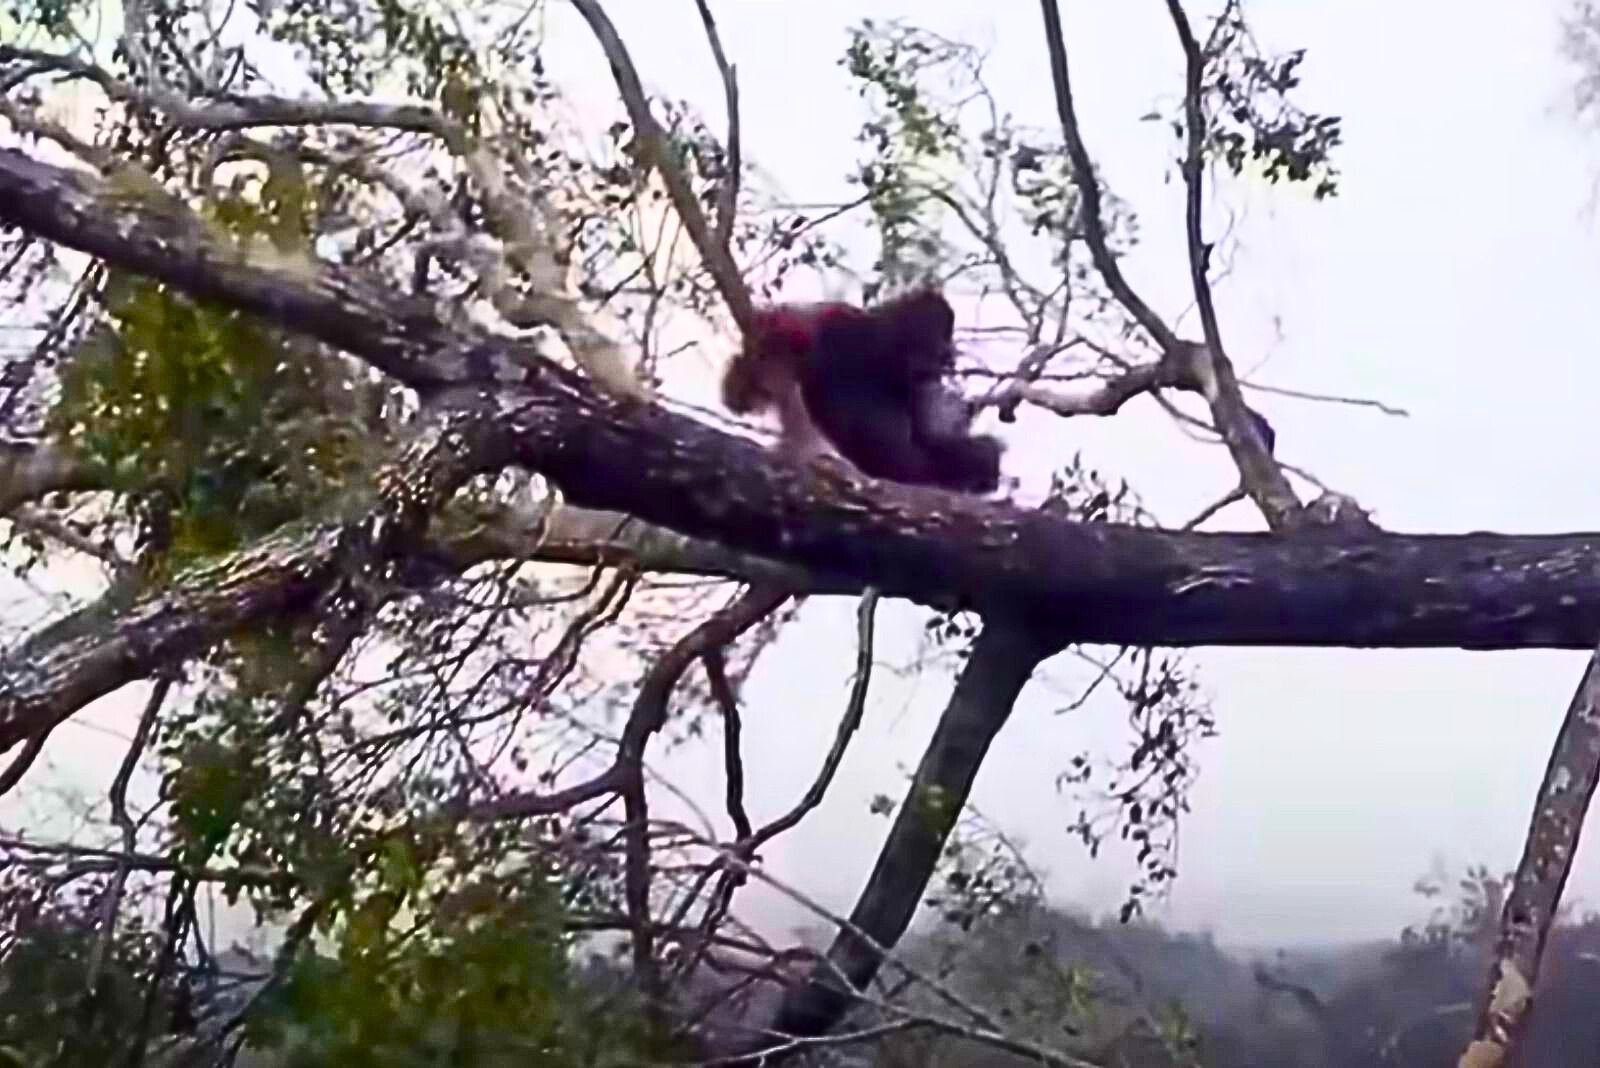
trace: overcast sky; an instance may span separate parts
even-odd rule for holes
[[[1234,272],[1218,294],[1225,339],[1239,367],[1267,385],[1378,398],[1412,412],[1399,420],[1364,409],[1255,396],[1278,428],[1280,454],[1362,501],[1386,527],[1415,532],[1600,530],[1600,504],[1588,434],[1600,385],[1600,242],[1591,213],[1600,139],[1571,118],[1570,73],[1558,53],[1560,3],[1253,3],[1247,8],[1268,49],[1308,48],[1302,105],[1345,116],[1342,196],[1322,205],[1257,184],[1245,191]],[[1247,944],[1392,934],[1421,915],[1411,885],[1435,861],[1514,866],[1551,739],[1584,664],[1583,654],[1254,650],[1199,650],[1222,732],[1208,745],[1165,921]],[[725,45],[740,70],[747,153],[798,202],[842,197],[861,105],[835,65],[855,19],[896,16],[992,50],[985,74],[1004,108],[1040,127],[1055,121],[1036,3],[742,2],[716,5]],[[1086,138],[1113,188],[1140,212],[1143,243],[1128,265],[1133,281],[1169,316],[1188,306],[1179,190],[1166,182],[1171,143],[1163,128],[1137,119],[1182,88],[1173,35],[1160,2],[1062,3]],[[1023,836],[1061,898],[1099,909],[1119,902],[1130,868],[1088,858],[1062,830],[1074,811],[1054,790],[1055,775],[1078,748],[1126,744],[1116,706],[1056,716],[1064,695],[1033,685],[996,744],[974,790],[977,806]],[[861,886],[887,826],[864,811],[879,790],[900,796],[948,690],[931,678],[909,691],[886,676],[829,803],[780,847],[775,867],[845,909]],[[818,606],[791,640],[802,649],[769,660],[748,696],[749,777],[776,807],[803,789],[829,739],[846,689],[853,629],[849,604]],[[1128,473],[1166,522],[1183,522],[1235,481],[1224,452],[1190,443],[1144,401],[1111,421],[1031,419],[1012,432],[1012,462],[1037,472],[1081,449],[1099,468]],[[716,125],[721,92],[689,4],[641,2],[608,5],[649,86],[697,100]],[[571,47],[550,49],[551,73],[604,99],[613,90],[598,50],[576,26]],[[1585,847],[1569,894],[1600,898],[1600,858]],[[1259,524],[1242,506],[1226,514],[1231,525]],[[719,777],[707,761],[708,801],[713,812]],[[577,20],[552,18],[557,40]]]
[[[1254,394],[1278,430],[1278,454],[1359,499],[1390,530],[1600,531],[1591,428],[1600,382],[1600,241],[1592,211],[1600,138],[1570,116],[1570,72],[1558,54],[1560,4],[1351,0],[1337,5],[1256,1],[1247,8],[1268,49],[1308,48],[1302,105],[1344,116],[1341,196],[1324,204],[1257,184],[1238,191],[1235,269],[1217,294],[1224,336],[1239,370],[1270,386],[1382,398],[1411,417]],[[1184,832],[1179,881],[1156,917],[1251,945],[1391,935],[1423,914],[1411,884],[1434,863],[1515,865],[1549,744],[1585,662],[1580,654],[1254,650],[1197,650],[1222,733],[1202,748],[1203,773]],[[992,50],[986,76],[1002,104],[1027,124],[1054,123],[1039,13],[1035,3],[725,0],[715,5],[726,48],[740,70],[746,153],[797,202],[842,198],[861,105],[836,64],[855,20],[896,15]],[[1158,0],[1062,3],[1088,147],[1114,189],[1140,213],[1143,244],[1126,265],[1134,283],[1169,317],[1187,307],[1179,188],[1167,183],[1170,136],[1138,117],[1182,88],[1172,34]],[[1022,839],[1061,900],[1098,910],[1118,904],[1132,870],[1124,857],[1091,861],[1063,829],[1076,811],[1053,785],[1072,753],[1126,746],[1119,708],[1105,704],[1058,716],[1077,674],[1068,666],[1027,690],[978,779],[974,803]],[[826,903],[848,911],[888,827],[865,808],[877,792],[899,798],[949,689],[947,680],[906,683],[879,673],[866,723],[826,804],[768,855],[771,867]],[[853,656],[853,604],[815,603],[748,689],[745,739],[752,819],[786,808],[811,779],[843,703]],[[1010,429],[1012,467],[1034,478],[1081,448],[1094,466],[1130,477],[1165,523],[1182,523],[1236,481],[1224,452],[1188,441],[1144,401],[1110,421],[1030,417]],[[649,87],[693,100],[719,125],[721,91],[689,0],[614,0],[607,6]],[[50,780],[102,792],[124,744],[98,727],[127,732],[138,695],[103,700],[50,743]],[[580,101],[615,107],[606,63],[574,14],[554,2],[549,67]],[[722,786],[714,754],[682,753],[658,765],[716,809]],[[917,613],[886,605],[879,619],[885,660],[908,651]],[[1585,843],[1568,894],[1600,906],[1600,852]],[[759,907],[776,932],[804,917],[769,897]],[[1249,510],[1237,506],[1212,526],[1260,526]]]

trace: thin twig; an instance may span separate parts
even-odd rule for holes
[[[874,627],[879,595],[875,589],[868,588],[860,599],[857,612],[858,651],[851,691],[832,744],[811,786],[791,810],[756,832],[748,843],[741,842],[736,847],[750,854],[766,842],[796,826],[807,814],[821,803],[841,763],[849,742],[860,725],[871,678],[874,655]]]
[[[115,929],[117,917],[130,871],[130,860],[137,847],[137,828],[127,809],[126,794],[132,775],[143,754],[157,718],[173,684],[173,675],[165,674],[156,681],[143,710],[134,735],[110,787],[109,800],[112,819],[121,834],[122,856],[102,899],[97,936],[91,951],[86,974],[86,988],[92,993],[96,988]]]
[[[833,741],[811,786],[789,811],[751,834],[747,824],[741,838],[730,847],[745,857],[753,857],[764,844],[795,827],[823,801],[841,763],[849,742],[860,726],[872,673],[876,608],[879,600],[878,591],[869,588],[859,601],[857,615],[858,649],[851,691]],[[733,894],[744,881],[743,873],[736,869],[722,869],[722,877],[700,924],[702,947],[710,945],[709,936],[731,905]],[[690,897],[697,896],[707,878],[722,867],[720,863],[709,866]]]
[[[1292,389],[1287,387],[1275,386],[1243,381],[1240,387],[1247,389],[1316,402],[1373,408],[1386,415],[1402,418],[1409,418],[1411,413],[1407,409],[1385,403],[1376,399],[1355,397]]]
[[[741,736],[742,726],[737,697],[727,675],[725,657],[721,650],[711,650],[702,657],[713,697],[722,713],[724,728],[724,761],[726,789],[726,807],[737,836],[742,839],[751,836],[752,828],[744,802],[744,777],[741,748]]]
[[[742,767],[737,754],[737,707],[731,700],[731,692],[719,699],[733,731],[728,754],[729,804],[740,837],[730,847],[745,857],[753,857],[764,843],[793,828],[824,799],[850,740],[860,726],[873,665],[875,611],[880,595],[869,587],[858,605],[858,652],[850,696],[832,745],[814,782],[797,804],[782,816],[753,833],[742,808],[742,797],[734,795],[735,771],[742,792]],[[694,952],[684,954],[676,970],[677,977],[687,974],[700,964],[714,941],[713,934],[731,907],[734,892],[746,881],[742,870],[729,868],[718,860],[703,869],[672,916],[670,927],[679,926],[712,877],[721,875],[698,924]]]
[[[1236,487],[1222,497],[1208,506],[1183,525],[1180,529],[1186,531],[1195,529],[1230,505],[1247,499],[1247,495],[1242,488]]]

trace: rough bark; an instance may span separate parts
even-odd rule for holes
[[[1600,655],[1599,651],[1590,660],[1566,713],[1536,799],[1523,854],[1503,910],[1500,935],[1493,955],[1473,1037],[1459,1062],[1461,1068],[1498,1068],[1515,1049],[1526,1028],[1533,1006],[1533,994],[1544,947],[1576,854],[1585,818],[1600,775]]]
[[[436,398],[475,404],[509,444],[504,460],[542,471],[576,504],[625,512],[676,532],[805,568],[834,590],[876,586],[885,594],[941,605],[963,604],[1027,620],[1055,640],[1173,646],[1258,644],[1374,647],[1589,648],[1600,629],[1600,535],[1514,537],[1489,534],[1450,536],[1353,535],[1312,529],[1287,538],[1263,534],[1188,534],[1073,521],[999,504],[788,465],[751,443],[659,407],[612,398],[592,383],[525,348],[464,325],[447,324],[422,305],[332,269],[254,262],[170,205],[115,193],[102,181],[0,149],[0,220],[161,279],[188,293],[238,306],[343,347]],[[254,566],[249,552],[221,570],[234,577],[211,591],[182,585],[116,614],[98,631],[61,646],[32,646],[27,698],[0,697],[0,730],[13,739],[24,706],[62,710],[140,676],[301,595],[308,576],[321,573],[333,549],[313,531],[297,542],[287,535],[262,551],[283,566]],[[92,686],[71,665],[94,666]]]

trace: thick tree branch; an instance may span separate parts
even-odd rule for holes
[[[405,555],[438,508],[467,478],[481,470],[504,466],[506,443],[494,420],[482,418],[471,395],[454,397],[455,404],[438,404],[418,434],[375,479],[379,497],[371,513],[352,521],[282,531],[229,558],[185,572],[165,588],[124,609],[104,608],[103,619],[84,618],[76,626],[54,627],[0,656],[0,753],[46,731],[93,700],[163,666],[182,662],[218,640],[265,619],[296,614],[338,584],[346,584],[354,597],[380,573],[386,563]]]
[[[148,274],[190,294],[224,302],[335,344],[431,394],[463,381],[462,396],[483,397],[485,417],[508,439],[509,458],[544,474],[578,506],[624,512],[661,527],[813,571],[838,590],[872,585],[888,596],[941,604],[964,603],[1034,616],[1063,640],[1157,645],[1242,644],[1497,648],[1591,648],[1600,627],[1600,536],[1362,536],[1310,531],[1294,536],[1179,533],[1070,521],[993,502],[904,487],[786,462],[760,447],[658,406],[622,402],[526,348],[465,326],[447,326],[416,300],[368,286],[350,273],[307,265],[296,271],[229,259],[228,244],[201,228],[170,236],[161,210],[141,200],[120,201],[93,179],[0,150],[0,220],[101,257],[119,267]],[[231,593],[271,599],[303,585],[326,551],[314,534],[274,540],[282,573],[262,559],[254,582]],[[159,619],[170,622],[191,596],[196,610],[213,594],[184,586],[163,598]]]
[[[990,619],[976,641],[933,738],[924,755],[867,884],[848,920],[807,984],[790,989],[771,1029],[781,1035],[805,1037],[823,1033],[834,1025],[883,964],[883,949],[893,948],[905,931],[994,738],[1007,719],[1021,690],[1041,660],[1053,651],[1028,627]]]
[[[1499,938],[1495,948],[1472,1039],[1459,1061],[1460,1068],[1497,1068],[1512,1053],[1526,1027],[1545,943],[1576,855],[1582,829],[1600,774],[1600,653],[1592,656],[1566,713],[1536,798],[1523,853],[1504,907]]]
[[[460,382],[515,376],[517,367],[494,367],[483,346],[491,342],[490,334],[467,326],[447,327],[430,301],[363,284],[352,273],[324,270],[311,259],[290,257],[269,248],[246,246],[200,220],[182,204],[153,192],[40,162],[15,149],[0,149],[0,221],[100,258],[123,269],[165,281],[193,297],[214,300],[251,311],[350,351],[405,384],[427,391]]]
[[[25,64],[35,72],[57,71],[95,83],[113,101],[134,106],[159,108],[170,123],[182,129],[233,130],[275,126],[345,125],[410,131],[448,137],[449,126],[437,112],[425,106],[346,100],[314,100],[276,96],[268,94],[222,95],[200,104],[162,88],[139,89],[114,77],[103,67],[66,55],[0,44],[0,65]]]
[[[558,505],[540,518],[509,507],[472,506],[461,511],[447,510],[436,529],[426,534],[414,555],[418,563],[458,573],[489,561],[510,559],[589,566],[607,566],[630,560],[641,571],[723,578],[733,581],[769,583],[812,593],[856,594],[862,585],[684,535],[617,512]],[[71,448],[50,440],[37,443],[0,443],[0,517],[14,517],[25,529],[39,527],[40,521],[21,514],[25,503],[55,493],[111,490],[110,473],[80,458]],[[48,532],[70,546],[120,567],[122,563],[105,548],[80,537],[65,541],[65,532]]]

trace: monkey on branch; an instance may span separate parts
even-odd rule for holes
[[[844,303],[780,304],[758,309],[748,343],[727,367],[722,383],[724,405],[738,414],[775,411],[780,423],[779,450],[800,460],[835,452],[868,476],[974,494],[992,493],[999,484],[1002,444],[992,436],[971,434],[972,406],[944,382],[955,361],[954,312],[940,293],[924,288],[867,309]]]

